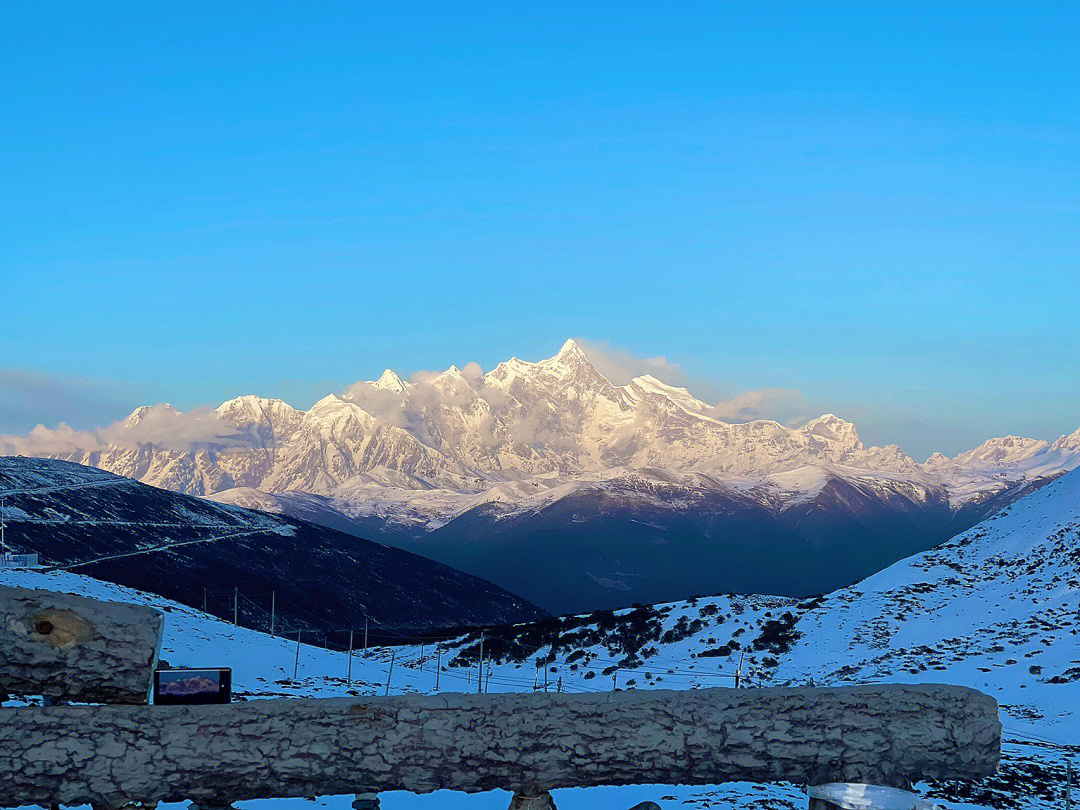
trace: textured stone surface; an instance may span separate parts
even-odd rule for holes
[[[17,694],[42,695],[61,701],[117,703],[143,703],[147,701],[163,627],[163,615],[147,607],[98,600],[48,591],[0,587],[0,691]]]
[[[61,803],[118,806],[128,801],[196,800],[200,805],[263,797],[290,797],[395,790],[427,792],[445,788],[473,793],[501,787],[527,796],[562,787],[645,783],[680,784],[789,780],[812,784],[840,781],[898,784],[906,779],[979,777],[994,772],[1000,753],[1000,727],[995,700],[968,688],[931,685],[881,685],[845,688],[661,691],[586,694],[454,695],[258,701],[222,706],[75,706],[0,710],[0,806]]]

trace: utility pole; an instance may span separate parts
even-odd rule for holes
[[[488,662],[485,682],[485,686],[484,690],[485,694],[489,692],[490,679],[491,675],[491,666],[490,662]]]
[[[419,667],[420,671],[424,671],[424,646],[425,645],[421,644],[420,656],[419,661]]]
[[[270,633],[272,638],[275,637],[276,611],[276,591],[272,591],[271,612],[271,626]]]
[[[483,666],[483,655],[484,631],[482,630],[480,635],[479,658],[477,693],[480,694],[482,690]]]
[[[366,659],[368,648],[368,619],[365,615],[364,636],[364,656]]]
[[[437,645],[437,666],[435,672],[434,692],[439,692],[439,683],[441,667],[441,645]]]
[[[207,611],[207,589],[204,585],[203,592],[203,612],[206,613]]]
[[[347,677],[347,683],[351,685],[351,673],[353,654],[353,630],[349,629],[348,652]]]
[[[234,627],[238,625],[238,586],[234,588]]]
[[[396,654],[396,650],[393,650],[388,670],[388,677],[386,686],[385,695],[389,695],[390,686],[393,667]]]
[[[612,689],[613,691],[617,691],[617,678],[618,670],[613,671],[613,685]]]
[[[297,638],[296,655],[294,665],[294,671],[293,680],[295,681],[297,677],[299,658],[300,654],[301,632],[299,629],[297,632]]]
[[[734,688],[737,689],[741,688],[742,667],[745,650],[740,654],[740,658],[737,670],[736,671],[734,679]]]

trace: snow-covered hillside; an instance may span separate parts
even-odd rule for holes
[[[741,659],[744,673],[754,684],[828,684],[898,680],[916,682],[947,681],[975,686],[995,696],[1003,706],[1008,729],[1070,744],[1080,744],[1080,474],[1072,473],[1031,494],[937,548],[903,560],[857,584],[814,599],[799,600],[760,596],[719,596],[588,617],[565,618],[541,631],[518,633],[485,649],[507,655],[508,663],[495,667],[494,673],[532,679],[535,658],[550,656],[554,640],[553,668],[567,689],[586,688],[601,675],[610,683],[615,668],[619,684],[646,688],[730,683]],[[487,632],[497,639],[507,635],[502,629]]]
[[[479,637],[474,633],[439,646],[380,648],[353,657],[353,686],[344,682],[349,659],[344,654],[302,646],[297,680],[291,678],[297,645],[213,620],[180,605],[70,574],[1,572],[0,581],[154,604],[167,611],[164,657],[174,665],[234,665],[236,688],[244,697],[384,692],[389,675],[391,691],[475,690],[480,672],[487,691],[558,689],[573,692],[630,688],[693,688],[732,684],[738,669],[746,686],[875,682],[943,682],[975,686],[1000,701],[1006,741],[1005,756],[999,776],[975,785],[934,784],[917,786],[947,807],[1061,807],[1065,758],[1080,756],[1080,510],[1080,474],[1062,477],[938,548],[909,558],[851,587],[806,601],[764,596],[725,596],[485,630],[483,668],[478,661]],[[615,791],[568,791],[556,797],[560,807],[626,807],[648,798],[666,807],[805,808],[806,797],[796,786],[731,785],[710,789],[640,787]],[[502,807],[506,796],[467,799],[439,794],[429,797],[386,796],[384,807]]]

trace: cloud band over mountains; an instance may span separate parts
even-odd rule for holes
[[[185,453],[206,449],[223,450],[253,446],[251,436],[238,430],[208,405],[180,412],[167,403],[140,407],[126,418],[79,430],[68,423],[73,413],[85,418],[106,413],[116,413],[122,406],[108,398],[108,386],[89,381],[3,368],[0,372],[0,415],[7,424],[25,422],[36,413],[39,423],[26,433],[0,434],[0,455],[62,456],[103,451],[112,448],[135,450],[145,446]],[[358,381],[339,393],[344,399],[355,402],[375,417],[411,433],[427,445],[433,441],[425,421],[416,415],[443,403],[464,404],[474,391],[489,399],[503,396],[499,390],[485,387],[482,366],[472,361],[456,370],[469,386],[460,390],[433,387],[431,382],[446,372],[418,371],[409,376],[411,408],[403,410],[399,396],[371,381]],[[632,378],[648,374],[674,386],[711,388],[707,382],[691,381],[680,365],[660,356],[644,357],[600,341],[578,341],[597,371],[617,386],[626,385]],[[713,418],[734,423],[765,419],[788,423],[811,418],[803,413],[806,403],[798,389],[766,388],[742,392],[721,400],[704,412]],[[558,443],[560,439],[539,421],[524,419],[515,426],[515,439],[525,443]]]

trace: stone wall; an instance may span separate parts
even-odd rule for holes
[[[728,781],[861,782],[892,785],[923,778],[975,778],[994,772],[1000,753],[1000,727],[995,700],[968,688],[931,685],[881,685],[845,688],[661,691],[633,691],[584,695],[544,694],[407,696],[366,698],[262,700],[223,706],[69,706],[0,710],[0,806],[92,803],[115,808],[129,801],[195,800],[204,805],[262,797],[294,797],[393,790],[428,792],[443,788],[471,792],[500,788],[531,794],[562,787],[643,783],[712,784]]]

